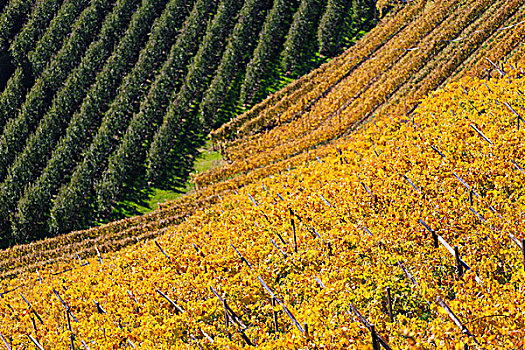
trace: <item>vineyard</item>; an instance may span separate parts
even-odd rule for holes
[[[523,203],[523,144],[525,120],[521,117],[523,102],[521,65],[514,65],[504,77],[487,80],[465,77],[423,100],[411,117],[380,116],[351,136],[327,147],[328,152],[318,159],[252,183],[238,190],[218,196],[217,203],[198,210],[178,225],[141,237],[134,231],[138,243],[114,253],[104,253],[95,242],[96,257],[86,259],[80,255],[38,268],[36,273],[21,272],[3,281],[1,335],[5,345],[12,349],[35,343],[44,348],[183,347],[217,348],[250,345],[266,348],[314,347],[355,348],[376,343],[377,348],[523,348],[525,325],[524,295],[525,251],[520,208]]]
[[[185,173],[210,128],[216,127],[265,98],[268,94],[340,53],[373,26],[378,16],[367,1],[313,0],[280,1],[260,0],[235,1],[231,0],[142,0],[89,1],[85,0],[9,0],[0,10],[0,212],[0,246],[4,247],[89,227],[113,217],[120,202],[152,184],[167,187],[174,178],[184,182]]]
[[[397,6],[353,46],[210,133],[225,159],[224,165],[193,177],[197,190],[148,214],[0,251],[0,348],[71,349],[170,348],[221,349],[226,348],[305,349],[525,349],[525,246],[524,223],[525,131],[525,2],[521,0],[413,1]],[[217,79],[236,80],[221,60],[213,77],[206,78],[198,72],[211,66],[210,53],[218,51],[210,36],[226,35],[218,20],[232,17],[231,11],[260,11],[257,0],[244,4],[222,1],[197,50],[194,39],[171,47],[162,42],[166,28],[154,26],[142,51],[127,49],[144,38],[142,34],[126,34],[108,31],[118,53],[107,54],[114,67],[124,67],[129,56],[137,59],[127,75],[110,68],[93,85],[70,82],[70,88],[86,91],[78,112],[45,116],[49,130],[59,133],[69,114],[66,136],[53,151],[57,156],[28,187],[8,222],[27,240],[36,238],[31,228],[40,225],[56,232],[79,218],[72,205],[101,206],[111,203],[113,182],[138,162],[131,149],[161,160],[173,129],[192,122],[182,117],[188,108],[196,109],[195,120],[209,128],[219,101],[213,92],[225,93]],[[112,21],[127,13],[136,27],[147,26],[140,18],[164,18],[162,23],[185,17],[184,10],[202,14],[212,10],[212,2],[179,0],[165,4],[170,13],[156,10],[154,1],[131,5],[132,0],[116,1]],[[230,30],[245,41],[249,16],[242,16]],[[176,58],[198,52],[183,79]],[[324,19],[336,18],[342,2],[328,0]],[[93,14],[110,10],[110,4],[93,1],[87,4]],[[37,98],[30,106],[26,96],[23,124],[39,106]],[[277,35],[269,17],[260,25],[265,36]],[[153,166],[152,158],[145,158],[147,177],[164,171]],[[276,1],[272,10],[277,18],[291,3]],[[175,103],[161,93],[164,84],[173,84]],[[316,9],[302,1],[296,4],[303,16]],[[92,91],[115,96],[110,104],[98,100]],[[138,112],[125,122],[125,105],[135,105]],[[129,88],[107,90],[120,76]],[[98,61],[84,58],[75,70],[87,69]],[[90,135],[97,125],[82,125],[85,116],[105,127]],[[152,81],[147,71],[165,72],[164,80]],[[76,161],[66,159],[70,151],[82,152],[84,159]],[[140,131],[157,122],[159,132],[146,135]],[[111,155],[107,150],[117,133],[120,144]],[[203,96],[199,108],[190,101],[196,93]],[[121,123],[129,123],[130,134],[119,134]],[[321,52],[336,52],[332,44],[321,44]],[[183,26],[205,25],[201,16]],[[138,92],[149,78],[152,86],[142,95]],[[334,27],[322,21],[317,34]],[[67,185],[57,185],[75,167]],[[24,215],[42,215],[35,224]],[[23,9],[24,1],[12,2],[14,9]],[[65,56],[78,49],[76,44],[63,51]],[[237,50],[229,41],[224,52]],[[65,93],[62,106],[72,107]],[[102,117],[96,117],[99,107],[107,110]],[[239,96],[247,96],[245,88],[239,85]],[[157,51],[162,59],[143,54]],[[50,71],[54,79],[60,79],[60,72]],[[5,129],[19,127],[10,120]],[[22,65],[16,74],[24,81]],[[33,157],[39,146],[24,156]],[[143,147],[157,145],[158,152]],[[378,1],[378,9],[390,6]],[[63,167],[58,173],[48,166]],[[157,111],[166,110],[160,121]]]

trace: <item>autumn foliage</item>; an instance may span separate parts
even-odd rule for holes
[[[375,348],[408,349],[519,349],[525,347],[525,243],[524,226],[525,188],[525,71],[523,36],[525,8],[522,1],[475,1],[471,7],[454,0],[437,4],[415,0],[383,22],[352,49],[286,88],[213,134],[226,159],[225,165],[196,177],[197,191],[165,205],[151,214],[0,251],[0,347],[19,349],[38,347],[45,349],[180,349],[240,349],[254,346],[264,349],[370,349]]]
[[[467,77],[438,90],[423,100],[412,116],[379,116],[348,138],[329,145],[318,160],[301,164],[227,194],[223,193],[217,203],[198,210],[179,225],[170,228],[157,237],[115,252],[86,259],[75,259],[40,268],[38,272],[4,281],[0,332],[5,338],[12,337],[13,348],[31,344],[30,335],[45,348],[67,348],[72,341],[79,348],[84,341],[90,348],[103,349],[118,348],[131,343],[140,348],[239,348],[248,342],[263,348],[360,348],[372,345],[370,331],[358,320],[352,308],[357,309],[374,326],[378,334],[391,348],[451,349],[469,346],[490,349],[520,348],[525,334],[524,270],[522,244],[524,155],[523,86],[519,65],[501,78],[488,80]],[[457,246],[462,274],[458,275],[456,259],[442,242]],[[438,301],[443,300],[465,328],[458,327]],[[387,287],[391,298],[392,320],[388,313]],[[432,231],[441,238],[435,248]],[[66,313],[69,309],[72,332],[68,327]],[[273,307],[270,290],[278,301]],[[229,315],[225,323],[225,304]]]

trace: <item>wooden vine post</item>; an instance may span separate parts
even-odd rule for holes
[[[456,263],[456,267],[458,276],[458,278],[461,278],[463,274],[463,267],[459,253],[459,250],[457,246],[454,246],[454,254]]]
[[[265,290],[269,293],[271,298],[274,299],[280,305],[284,312],[285,312],[292,322],[301,333],[305,334],[305,330],[303,327],[297,320],[286,306],[275,294],[261,277],[262,276],[257,276],[257,278]]]
[[[225,313],[225,320],[226,318],[229,325],[230,321],[232,325],[237,324],[237,331],[248,346],[256,346],[257,344],[253,342],[246,336],[245,331],[248,327],[244,324],[240,317],[230,308],[225,299],[221,297],[217,291],[210,285],[210,289],[215,296],[219,299],[223,306]],[[229,331],[228,334],[229,336]]]
[[[516,110],[512,107],[508,103],[504,101],[503,104],[516,116],[517,124],[517,128],[519,131],[520,127],[520,121],[523,122],[525,122],[525,121],[521,116],[520,114],[516,112]]]
[[[297,243],[296,230],[295,222],[293,216],[293,212],[291,208],[290,210],[291,219],[291,224],[293,233],[294,249],[295,253],[299,252],[298,251]]]
[[[419,219],[420,224],[421,224],[431,233],[433,240],[433,244],[434,248],[438,248],[439,246],[439,244],[438,237],[435,231],[428,226],[422,219]]]
[[[39,343],[37,339],[32,336],[33,335],[28,334],[29,339],[32,341],[38,350],[44,350],[43,346]]]
[[[364,318],[354,305],[350,302],[350,307],[358,319],[371,333],[372,342],[373,348],[374,350],[378,350],[382,347],[387,350],[392,350],[391,348],[381,336],[377,333],[374,325],[369,322],[366,318]]]
[[[380,347],[377,335],[374,324],[371,324],[370,327],[372,342],[373,350],[380,350]]]
[[[471,270],[470,266],[463,260],[461,258],[459,254],[459,250],[456,245],[454,248],[449,244],[439,235],[435,234],[431,228],[421,219],[419,221],[425,228],[437,236],[437,241],[443,245],[455,259],[456,268],[459,279],[465,271]],[[476,275],[474,278],[478,284],[482,284],[482,280]],[[473,189],[473,192],[476,196],[476,193]],[[433,239],[436,240],[436,238]]]
[[[12,348],[7,340],[3,335],[3,334],[0,333],[0,338],[4,344],[7,349],[8,350],[12,350]]]
[[[95,246],[95,249],[97,253],[98,259],[100,264],[103,264],[103,260],[100,252],[97,246]]]
[[[229,319],[228,312],[227,308],[228,308],[226,300],[223,299],[222,301],[224,312],[225,324],[225,328],[228,329],[229,325]]]
[[[511,239],[518,247],[521,251],[523,264],[525,271],[525,238],[522,238],[521,241],[516,238],[513,234],[509,234],[509,236]]]
[[[170,259],[170,257],[168,255],[163,249],[158,242],[154,239],[154,242],[157,247],[164,256],[168,259]]]
[[[522,241],[522,256],[524,268],[525,271],[525,238],[523,238]]]
[[[392,322],[394,322],[394,318],[392,308],[391,292],[391,288],[389,287],[386,288],[387,302],[387,308],[391,323]]]
[[[68,327],[69,331],[71,332],[70,337],[70,349],[72,350],[76,349],[74,347],[74,336],[72,328],[71,323],[69,312],[69,311],[66,310],[67,319]]]
[[[451,320],[455,323],[458,328],[460,328],[462,333],[468,336],[473,338],[474,342],[478,345],[480,345],[475,337],[468,329],[459,319],[455,314],[440,296],[437,297],[437,302],[447,313]]]
[[[277,333],[279,332],[278,323],[278,317],[276,309],[276,302],[275,297],[272,297],[271,300],[271,302],[273,310],[273,317],[274,329],[275,333]]]
[[[177,315],[184,313],[184,310],[178,305],[170,298],[164,293],[158,289],[157,288],[156,292],[165,299],[169,302],[169,304],[173,306]]]

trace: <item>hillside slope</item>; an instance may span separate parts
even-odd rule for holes
[[[446,1],[432,2],[420,1],[411,4],[389,22],[385,21],[361,40],[357,46],[339,58],[338,64],[331,65],[320,76],[311,75],[298,91],[282,91],[278,102],[260,106],[215,131],[212,136],[223,149],[223,154],[230,162],[229,166],[203,174],[196,180],[202,186],[294,156],[344,134],[355,125],[377,114],[394,114],[411,113],[421,98],[451,79],[455,79],[471,72],[480,77],[485,74],[484,69],[494,70],[486,58],[496,62],[507,56],[520,57],[519,50],[523,48],[524,12],[523,1]],[[281,125],[268,131],[268,126]]]
[[[374,25],[373,7],[368,0],[348,2],[321,0],[276,1],[270,0],[157,0],[153,1],[123,0],[108,1],[8,0],[0,15],[0,229],[3,233],[0,243],[3,247],[88,227],[118,216],[117,206],[154,186],[168,188],[173,183],[186,181],[196,154],[210,128],[221,124],[259,101],[275,90],[341,52]]]
[[[517,117],[523,109],[525,97],[520,90],[525,78],[509,74],[504,79],[480,80],[466,77],[437,91],[423,101],[412,117],[379,117],[351,137],[330,146],[330,154],[220,197],[220,203],[199,210],[179,225],[167,230],[154,241],[142,242],[117,252],[48,266],[22,279],[3,280],[2,318],[0,334],[13,336],[13,347],[31,343],[28,333],[46,348],[67,348],[72,334],[76,343],[91,341],[90,346],[107,349],[132,344],[141,348],[240,347],[245,343],[268,349],[309,347],[356,348],[370,344],[369,321],[383,341],[393,348],[452,348],[465,345],[487,349],[520,348],[525,335],[525,273],[521,209],[523,204],[523,123],[518,130]],[[64,327],[66,308],[72,319],[70,333]],[[447,309],[456,314],[457,322],[450,317]],[[389,317],[387,293],[392,301]]]
[[[0,339],[13,337],[13,348],[29,346],[36,340],[46,349],[85,345],[101,349],[124,347],[157,348],[240,348],[249,343],[264,348],[371,348],[374,333],[393,349],[479,348],[504,349],[524,347],[525,243],[522,231],[524,113],[523,2],[448,2],[414,1],[383,22],[352,49],[259,104],[254,109],[215,133],[231,163],[197,178],[199,190],[146,215],[0,252],[2,283]],[[253,155],[241,160],[242,146]],[[71,330],[67,330],[67,314],[71,319]]]

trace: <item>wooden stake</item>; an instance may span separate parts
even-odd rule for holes
[[[420,224],[422,224],[432,235],[434,248],[438,248],[439,246],[438,236],[433,229],[432,229],[421,219],[419,219]]]
[[[260,282],[265,290],[269,293],[272,298],[275,298],[276,302],[281,306],[283,310],[292,321],[301,333],[304,333],[305,331],[303,327],[301,325],[293,315],[282,301],[275,296],[275,294],[264,281],[260,276],[257,276],[257,278]]]
[[[252,196],[252,195],[248,193],[248,196],[253,203],[257,208],[258,204]]]
[[[97,246],[95,246],[95,247],[97,254],[100,264],[103,264],[103,262],[101,254]]]
[[[69,307],[54,288],[52,288],[52,290],[55,294],[66,310],[71,316],[72,317],[74,322],[78,322],[78,320],[71,311]]]
[[[0,338],[8,350],[12,350],[12,348],[9,343],[8,343],[6,339],[3,335],[3,334],[0,333]]]
[[[281,234],[278,233],[280,232],[275,231],[276,236],[277,236],[284,245],[287,245],[286,241],[284,240]]]
[[[222,302],[224,310],[225,316],[224,314],[225,320],[225,328],[228,329],[229,325],[229,317],[227,309],[227,305],[226,300],[223,299]]]
[[[74,336],[72,332],[73,332],[70,319],[69,311],[66,310],[67,320],[68,324],[68,328],[71,333],[70,341],[71,341],[70,345],[70,349],[73,350],[74,350]]]
[[[450,318],[456,325],[457,327],[461,329],[461,332],[472,338],[477,345],[479,345],[479,344],[474,336],[468,329],[458,318],[445,302],[439,295],[437,298],[437,303],[446,311]]]
[[[522,241],[522,255],[523,259],[524,269],[525,271],[525,238],[523,238]]]
[[[93,301],[95,304],[97,308],[97,312],[100,314],[107,314],[107,313],[102,307],[98,301],[94,300]]]
[[[273,309],[273,317],[275,333],[278,333],[279,331],[278,325],[277,312],[275,309],[276,307],[276,302],[275,297],[273,297],[271,298],[271,302]]]
[[[281,249],[273,239],[270,239],[272,244],[273,244],[276,249],[283,254],[284,258],[287,258],[287,254]]]
[[[308,325],[305,321],[304,325],[305,335],[305,336],[308,340],[309,336],[309,332]]]
[[[506,74],[503,70],[499,68],[496,64],[489,59],[490,58],[485,57],[485,58],[496,70],[501,76],[505,76]]]
[[[29,339],[34,343],[37,348],[37,349],[41,350],[45,350],[44,349],[40,343],[39,344],[38,340],[33,337],[29,334],[28,335]]]
[[[506,102],[504,100],[503,104],[516,116],[517,120],[517,127],[519,131],[520,125],[520,121],[525,122],[519,113],[517,113],[515,109]]]
[[[463,266],[460,258],[458,246],[454,246],[454,253],[457,269],[457,273],[459,278],[461,278],[463,274]]]
[[[394,319],[392,309],[391,291],[390,287],[387,287],[386,290],[387,296],[387,300],[388,312],[391,322],[394,322]]]
[[[163,249],[155,239],[154,238],[154,242],[155,244],[162,253],[166,258],[170,259],[170,258],[165,252]]]
[[[381,345],[384,349],[388,350],[392,350],[390,346],[375,332],[375,327],[367,321],[355,307],[352,303],[350,303],[350,307],[359,320],[367,329],[371,331],[373,339],[374,339],[374,334],[375,336],[376,342],[374,343],[373,341],[374,349],[376,349],[376,345],[378,350]]]
[[[179,306],[171,299],[168,296],[158,289],[156,290],[159,295],[160,295],[170,303],[175,308],[177,316],[180,312],[180,314],[184,313],[184,310]]]
[[[293,218],[291,218],[291,223],[293,232],[294,248],[295,253],[299,252],[298,251],[297,241],[296,234],[296,230],[295,223]]]
[[[256,344],[251,341],[246,335],[243,330],[240,330],[239,333],[240,335],[247,345],[252,346],[256,346]]]
[[[44,325],[44,323],[42,319],[38,313],[33,309],[31,309],[31,311],[37,318],[42,325]]]
[[[375,325],[371,324],[370,327],[371,334],[372,338],[372,345],[374,350],[380,350],[380,347],[378,343],[377,335],[375,329]]]
[[[71,325],[70,315],[68,311],[66,309],[66,314],[68,326],[68,329],[71,331],[72,328]]]
[[[252,269],[252,266],[245,258],[237,249],[233,244],[230,244],[235,251],[239,256],[244,263],[251,269]]]
[[[402,263],[399,261],[398,260],[398,265],[403,271],[408,279],[411,281],[414,286],[419,287],[417,282],[415,279]]]
[[[226,303],[222,306],[226,306],[230,319],[232,322],[237,324],[241,331],[246,329],[248,328],[242,321],[238,315],[231,309],[227,303]],[[210,285],[210,289],[213,293],[221,302],[222,303],[224,299],[220,296],[216,290],[211,286]]]
[[[90,349],[87,344],[83,339],[80,339],[80,340],[82,344],[86,350],[90,350]]]
[[[207,339],[212,343],[214,343],[214,339],[207,333],[201,329],[200,330]]]
[[[36,269],[37,274],[39,278],[38,279],[40,282],[40,284],[43,284],[43,281],[39,273],[39,271],[40,270]]]

